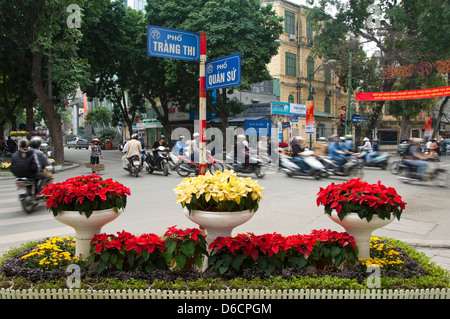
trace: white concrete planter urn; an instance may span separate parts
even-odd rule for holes
[[[356,246],[358,247],[358,258],[363,259],[370,258],[370,243],[372,232],[387,225],[392,222],[395,218],[387,219],[388,218],[382,219],[375,214],[370,222],[365,218],[361,219],[356,213],[350,213],[344,216],[345,217],[341,220],[335,210],[329,216],[331,220],[342,226],[348,234],[354,238]]]
[[[131,190],[120,183],[109,178],[104,180],[99,176],[95,174],[86,176],[79,176],[70,178],[63,182],[50,184],[43,187],[42,193],[46,199],[47,209],[51,211],[56,220],[73,228],[76,233],[76,256],[88,258],[90,250],[90,242],[95,235],[100,233],[103,226],[117,218],[122,213],[126,206],[128,196]]]
[[[60,211],[55,217],[55,219],[62,223],[71,227],[75,230],[76,244],[76,250],[75,255],[87,258],[90,253],[90,243],[95,234],[100,234],[103,226],[116,219],[123,211],[118,209],[117,212],[113,209],[93,211],[89,218],[86,217],[85,213],[81,213],[77,211]]]
[[[190,212],[185,208],[183,210],[187,218],[202,227],[205,228],[207,236],[206,238],[208,247],[217,237],[231,237],[234,228],[243,224],[252,218],[254,214],[251,210],[228,212],[214,212],[194,210]]]
[[[382,185],[380,181],[375,184],[370,184],[359,179],[351,179],[350,181],[339,184],[332,183],[325,188],[321,188],[317,195],[317,205],[323,205],[325,214],[328,214],[331,219],[340,225],[355,239],[355,243],[358,248],[358,259],[370,258],[370,241],[372,232],[377,229],[385,226],[391,222],[396,218],[399,220],[402,213],[405,208],[406,204],[398,194],[394,188]]]

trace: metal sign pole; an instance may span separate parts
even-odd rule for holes
[[[200,33],[200,71],[199,104],[199,141],[200,153],[199,159],[200,163],[199,168],[199,174],[204,175],[207,169],[206,158],[206,82],[205,78],[206,74],[205,69],[207,50],[206,39],[206,33]]]

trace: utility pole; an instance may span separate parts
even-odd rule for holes
[[[350,120],[351,114],[351,102],[352,88],[351,83],[352,85],[352,52],[350,52],[349,55],[349,61],[348,80],[348,87],[347,92],[348,90],[348,96],[346,112],[345,119],[345,134],[348,135],[349,133],[349,127],[348,123],[351,119]]]

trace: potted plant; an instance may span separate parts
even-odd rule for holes
[[[213,242],[216,237],[226,237],[230,236],[233,229],[249,220],[258,209],[263,191],[259,184],[250,178],[243,178],[239,177],[232,171],[225,170],[224,172],[217,171],[214,175],[208,172],[204,175],[184,179],[174,190],[177,196],[177,202],[181,204],[187,217],[194,222],[206,229],[208,245]]]
[[[373,231],[390,223],[396,218],[399,220],[402,213],[405,208],[406,204],[398,194],[394,188],[383,186],[379,180],[377,184],[370,184],[359,179],[353,179],[349,181],[339,184],[332,183],[325,188],[321,188],[317,195],[317,206],[323,205],[325,213],[328,214],[333,221],[343,226],[348,233],[355,238],[355,242],[358,247],[358,258],[370,258],[370,238]]]
[[[76,233],[76,255],[86,257],[89,255],[90,243],[95,234],[99,234],[103,226],[115,219],[121,214],[126,206],[127,200],[127,196],[130,195],[130,189],[111,179],[103,180],[99,175],[92,174],[87,176],[81,176],[70,178],[63,182],[59,183],[50,184],[44,187],[42,192],[46,198],[47,209],[53,213],[55,219],[74,228]]]

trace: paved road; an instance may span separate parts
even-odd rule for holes
[[[395,187],[407,203],[407,207],[402,216],[401,221],[395,221],[382,229],[375,231],[374,235],[396,238],[407,242],[426,252],[433,260],[450,269],[450,232],[450,220],[449,189],[423,185],[404,184],[388,171],[372,168],[364,168],[364,180],[374,183],[380,179],[384,185]],[[243,232],[253,232],[257,234],[277,232],[284,235],[309,233],[312,229],[334,229],[340,231],[344,230],[323,214],[323,209],[316,206],[316,195],[320,187],[324,187],[332,182],[339,183],[346,179],[339,178],[316,180],[308,178],[289,178],[283,173],[278,172],[257,181],[264,187],[264,197],[259,210],[249,222],[235,229],[234,233]],[[120,160],[121,154],[117,151],[104,151],[106,169],[100,175],[104,177],[111,177],[129,187],[131,192],[126,210],[120,217],[103,228],[103,232],[110,233],[125,230],[134,233],[150,233],[163,234],[168,227],[176,225],[181,228],[196,226],[183,215],[180,205],[176,203],[173,189],[183,179],[174,172],[166,177],[159,173],[149,174],[142,172],[138,178],[130,176],[122,169]],[[52,236],[73,235],[73,229],[56,221],[42,204],[35,213],[28,215],[22,212],[17,197],[14,180],[3,177],[0,181],[0,254],[27,241]],[[56,182],[63,181],[69,177],[91,173],[83,164],[90,154],[85,150],[66,150],[66,160],[80,165],[54,175]],[[450,169],[450,158],[446,158],[440,165]]]

